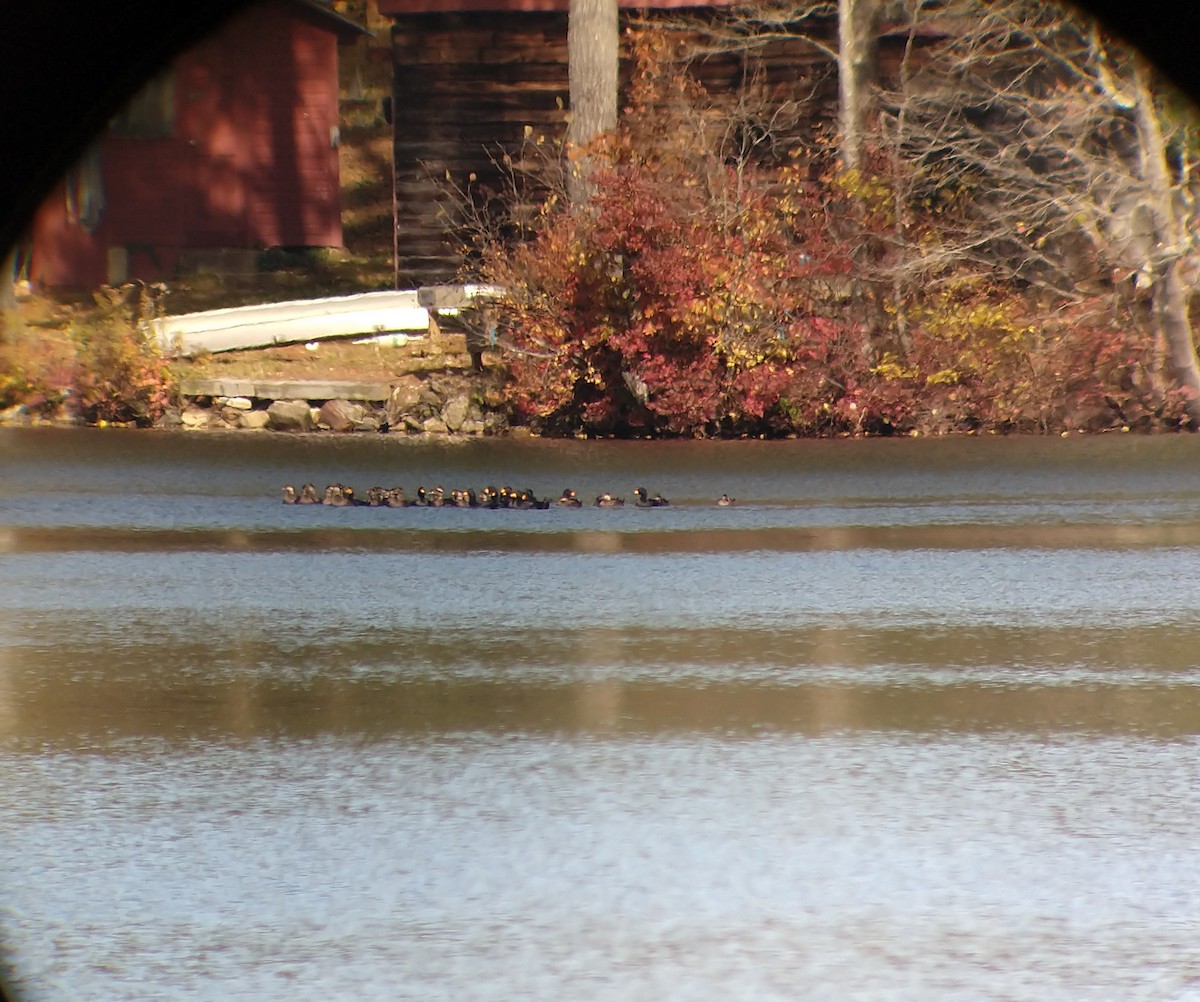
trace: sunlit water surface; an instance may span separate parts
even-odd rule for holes
[[[1200,999],[1200,441],[1194,437],[802,443],[417,443],[392,439],[12,430],[0,432],[0,934],[17,999],[719,1000]],[[674,499],[671,508],[526,512],[294,508],[279,504],[280,486],[307,481],[406,486],[511,484],[554,496],[570,485],[583,497],[645,485]],[[722,491],[739,497],[732,509],[711,504]]]

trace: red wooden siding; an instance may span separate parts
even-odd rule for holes
[[[254,6],[175,61],[170,70],[173,86],[173,127],[168,138],[133,138],[110,131],[99,141],[99,158],[103,206],[98,224],[90,231],[72,219],[65,186],[42,205],[33,226],[31,267],[33,281],[51,286],[95,286],[109,279],[109,249],[125,248],[131,278],[156,279],[173,275],[183,250],[216,248],[259,249],[274,246],[338,246],[342,245],[337,152],[332,140],[338,121],[337,49],[340,26],[304,2],[269,0]]]

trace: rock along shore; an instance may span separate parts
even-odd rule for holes
[[[180,411],[166,414],[158,425],[191,429],[234,429],[292,432],[328,431],[338,433],[362,432],[477,436],[502,432],[508,427],[504,414],[486,409],[473,382],[463,375],[443,374],[421,378],[414,375],[400,376],[391,382],[337,381],[260,381],[228,379],[186,381],[182,388],[186,404]]]
[[[483,436],[510,432],[506,414],[486,408],[477,385],[467,376],[448,374],[423,379],[408,374],[390,382],[277,380],[191,379],[182,386],[183,406],[170,409],[155,423],[155,427],[194,430],[226,430],[353,433],[362,432],[415,435]],[[69,400],[48,414],[35,406],[19,405],[0,411],[0,426],[79,425],[84,423]]]

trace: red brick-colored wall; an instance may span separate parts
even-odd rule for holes
[[[78,186],[70,177],[41,207],[32,230],[31,278],[38,284],[52,286],[94,286],[107,281],[109,248],[125,248],[131,278],[156,279],[173,275],[184,249],[259,249],[274,246],[338,246],[342,245],[337,151],[332,141],[338,120],[337,33],[320,14],[291,0],[270,0],[250,8],[173,63],[173,129],[167,138],[133,138],[108,131],[99,142],[99,176],[103,202],[98,222],[90,231],[77,220]]]

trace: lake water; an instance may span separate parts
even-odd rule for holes
[[[427,1000],[959,1000],[1200,999],[1200,436],[743,443],[423,442],[393,439],[10,429],[0,432],[0,953],[16,999]],[[671,508],[516,511],[294,507],[280,504],[280,486],[308,481],[368,486],[531,487],[539,494],[662,491]]]

